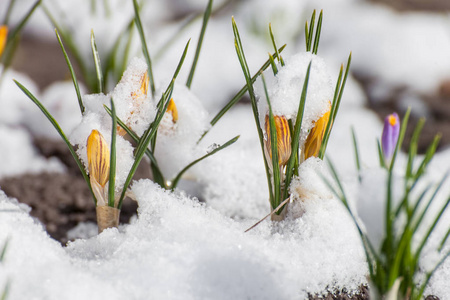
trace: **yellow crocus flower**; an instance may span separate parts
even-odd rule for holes
[[[4,50],[7,40],[8,30],[8,26],[4,25],[3,25],[1,26],[0,27],[0,56],[1,56]]]
[[[282,166],[286,165],[291,155],[291,136],[288,121],[284,116],[274,116],[275,126],[277,134],[278,161],[279,165]],[[271,160],[272,159],[270,128],[269,115],[265,115],[265,128],[267,136],[267,140],[265,142],[266,149],[269,154]]]
[[[177,108],[173,99],[174,98],[171,98],[168,105],[166,112],[170,113],[172,115],[172,119],[173,123],[176,123],[178,119],[178,113]]]
[[[106,191],[105,186],[109,180],[110,166],[110,152],[107,144],[104,138],[99,131],[94,129],[89,136],[87,140],[87,148],[88,166],[91,185],[94,193],[97,199],[97,206],[101,206],[106,205],[107,201]]]
[[[317,157],[320,149],[330,115],[331,108],[331,104],[332,103],[328,102],[328,109],[315,123],[308,136],[306,141],[304,145],[303,154],[304,161],[305,160],[312,156]]]

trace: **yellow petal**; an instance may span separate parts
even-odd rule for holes
[[[149,81],[148,75],[146,71],[141,77],[140,82],[140,89],[137,91],[132,93],[132,96],[135,101],[139,96],[144,96],[146,97],[148,93]]]
[[[105,140],[99,131],[93,129],[87,141],[87,148],[88,166],[91,179],[93,179],[100,184],[103,188],[109,180],[109,174],[110,154],[108,146]]]
[[[2,25],[1,27],[0,25],[0,56],[1,56],[4,50],[7,40],[8,31],[8,27],[6,25]]]
[[[320,149],[330,115],[331,105],[329,101],[328,105],[328,109],[315,123],[308,136],[304,146],[304,151],[303,156],[305,160],[312,156],[317,157]]]
[[[172,120],[175,124],[177,122],[178,118],[178,113],[177,108],[173,99],[174,98],[170,99],[166,112],[170,113],[172,116]]]
[[[288,121],[284,116],[274,116],[275,126],[277,134],[278,161],[280,166],[286,165],[291,155],[291,136]],[[269,154],[272,159],[271,143],[270,128],[269,116],[267,114],[265,117],[265,128],[267,135],[266,147]]]

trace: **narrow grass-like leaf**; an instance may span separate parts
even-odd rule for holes
[[[86,172],[82,162],[80,160],[73,147],[70,143],[64,132],[62,130],[57,122],[36,97],[28,90],[21,84],[15,80],[14,81],[16,84],[35,104],[41,110],[57,131],[66,144],[72,156],[76,162],[92,194],[94,198],[95,204],[97,202],[90,183],[90,180]]]
[[[8,245],[9,241],[9,239],[6,239],[6,240],[1,250],[0,255],[0,261],[1,263],[4,259]]]
[[[64,46],[60,36],[57,29],[55,29],[56,36],[61,48],[66,61],[66,63],[69,69],[74,86],[77,96],[80,109],[81,113],[83,114],[85,110],[85,108],[82,99],[79,86],[78,81],[71,63]]]
[[[415,182],[418,180],[425,170],[428,164],[431,160],[436,150],[441,138],[441,137],[440,133],[434,137],[432,144],[428,147],[425,156],[417,171],[414,176]]]
[[[381,144],[379,139],[377,139],[377,144],[378,154],[380,166],[381,167],[388,169],[387,168],[385,161],[384,155],[382,149]]]
[[[12,9],[14,6],[16,0],[10,0],[7,7],[4,20],[2,24],[7,25],[9,24],[9,20],[11,15]]]
[[[0,300],[6,300],[8,296],[10,287],[10,283],[11,282],[7,281],[4,288],[0,298]]]
[[[442,240],[438,249],[440,252],[447,241],[450,235],[450,227],[446,234]]]
[[[95,66],[98,83],[98,88],[97,92],[99,93],[103,93],[103,77],[101,63],[95,40],[94,32],[95,31],[91,30],[91,37],[90,39],[92,52]]]
[[[308,66],[305,77],[304,81],[297,114],[296,121],[294,127],[294,133],[290,136],[292,136],[291,149],[291,155],[286,166],[285,191],[284,189],[283,199],[287,198],[288,194],[288,190],[292,179],[292,175],[294,171],[295,160],[298,155],[299,144],[302,120],[306,101],[307,93],[308,86],[312,61],[311,61]]]
[[[421,286],[419,291],[417,297],[415,295],[413,289],[413,293],[411,295],[411,299],[422,299],[425,289],[429,282],[431,278],[437,270],[444,262],[450,255],[450,251],[448,252],[447,252],[430,272],[428,272],[424,281]]]
[[[193,161],[180,171],[172,181],[171,188],[173,191],[177,186],[179,181],[184,173],[196,164],[210,156],[226,148],[234,143],[238,140],[240,136],[237,136],[232,139],[228,141],[224,144],[214,149],[205,155]]]
[[[403,118],[401,126],[400,131],[395,150],[394,151],[389,169],[391,171],[392,171],[395,163],[397,154],[401,149],[406,131],[406,130],[408,123],[411,110],[411,108],[409,107],[406,112]]]
[[[357,141],[353,125],[351,128],[351,129],[353,145],[354,146],[355,160],[357,171],[360,172],[361,170],[360,161],[359,150]],[[361,181],[360,175],[359,177],[359,181]]]
[[[308,26],[306,22],[306,28],[308,31],[308,34],[304,37],[306,37],[306,50],[307,52],[311,51],[311,47],[313,38],[313,33],[315,24],[315,20],[316,10],[314,10],[312,14],[311,19],[309,26],[309,30],[308,30]]]
[[[420,118],[416,126],[412,136],[409,148],[408,159],[407,167],[405,176],[407,179],[412,177],[413,162],[417,154],[418,142],[419,137],[425,122],[425,118]]]
[[[269,97],[265,80],[263,73],[261,78],[263,83],[266,99],[268,105],[269,111],[269,125],[270,135],[272,163],[273,187],[273,197],[271,197],[272,210],[275,210],[285,198],[281,199],[280,197],[285,195],[281,195],[281,181],[279,161],[278,148],[278,136],[272,108]],[[283,208],[277,211],[278,216],[282,212]]]
[[[235,47],[238,58],[246,81],[247,87],[248,92],[250,97],[254,119],[258,134],[261,150],[264,157],[264,136],[261,128],[259,122],[259,115],[256,98],[253,87],[253,78],[251,77],[247,62],[245,56],[242,45],[239,33],[237,26],[233,17],[232,18],[232,23],[233,31],[235,39]],[[264,164],[266,173],[266,177],[268,182],[268,187],[271,188],[272,186],[270,175],[270,170],[267,161],[263,159]],[[235,101],[237,102],[240,98]]]
[[[272,69],[274,76],[277,75],[278,71],[278,69],[276,65],[275,61],[273,57],[270,53],[268,53],[269,57],[269,59]]]
[[[223,116],[226,112],[232,108],[244,95],[247,92],[248,88],[247,83],[222,109],[218,112],[210,122],[212,128]],[[263,65],[255,74],[251,79],[251,83],[253,84],[263,71],[264,72],[270,65],[270,59],[268,59]],[[281,47],[278,50],[279,54],[283,51],[286,46],[286,44]],[[208,130],[203,133],[203,134],[199,141],[210,131]],[[274,52],[273,57],[275,58],[279,57]]]
[[[205,34],[207,25],[211,14],[213,2],[213,0],[209,0],[208,3],[207,7],[204,14],[202,26],[194,58],[188,78],[186,84],[186,86],[190,89],[195,71],[198,61],[199,58],[202,45],[204,36]]]
[[[140,17],[139,12],[139,7],[137,1],[138,0],[133,0],[133,4],[135,13],[135,23],[138,30],[141,41],[143,53],[145,57],[148,67],[148,73],[151,91],[153,98],[155,94],[155,86],[153,73],[152,68],[152,64],[146,41],[145,36]]]
[[[269,23],[269,32],[273,47],[274,47],[275,54],[282,66],[286,66],[285,65],[284,61],[279,52],[275,40],[272,30],[271,23]]]
[[[338,80],[336,86],[329,118],[325,131],[322,143],[319,152],[319,158],[323,159],[325,154],[329,139],[332,129],[334,123],[339,109],[347,79],[349,72],[352,57],[352,53],[350,53],[348,59],[346,68],[343,79],[342,79],[343,69],[343,65],[342,65],[339,73]]]
[[[112,122],[111,142],[110,149],[110,172],[109,176],[108,197],[108,206],[115,207],[115,186],[116,164],[116,136],[117,120],[115,107],[113,99],[111,97],[110,104],[111,104]]]
[[[321,10],[318,21],[316,30],[314,43],[312,53],[317,55],[321,32],[323,15],[323,10]]]
[[[445,175],[440,182],[436,187],[432,195],[425,206],[421,213],[415,222],[413,229],[413,233],[417,231],[424,218],[424,217],[428,211],[429,208],[434,200],[436,196],[443,184],[448,175],[449,174],[445,174]],[[414,217],[418,209],[420,204],[419,200],[415,206],[414,211],[415,209]]]
[[[429,237],[433,231],[440,219],[443,213],[444,213],[450,202],[450,196],[442,207],[438,214],[434,219],[433,224],[432,224],[423,238],[422,241],[415,254],[415,260],[418,261],[420,255]],[[442,181],[440,183],[435,193],[429,203],[433,201],[435,195],[442,185],[445,180],[446,180],[448,176],[448,172],[444,177]],[[425,209],[424,214],[427,213]],[[419,222],[417,225],[420,224]]]

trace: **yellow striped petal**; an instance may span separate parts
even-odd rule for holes
[[[328,109],[315,123],[308,136],[306,141],[304,145],[304,151],[303,156],[305,160],[312,156],[317,157],[320,149],[325,132],[326,128],[330,116],[331,104],[329,101],[328,105]]]
[[[93,178],[101,187],[105,186],[109,179],[110,152],[107,144],[105,140],[101,134],[98,130],[93,130],[87,140],[87,151],[89,174],[92,182]]]
[[[291,155],[291,136],[288,121],[284,116],[274,116],[275,126],[277,134],[278,161],[280,166],[286,165]],[[267,134],[266,149],[272,159],[270,128],[269,115],[265,115],[265,129]]]
[[[1,27],[0,25],[0,56],[1,56],[4,50],[7,40],[8,31],[8,27],[6,25],[2,25]]]
[[[172,115],[172,119],[174,123],[176,123],[178,119],[178,113],[177,108],[173,99],[174,98],[170,99],[166,112],[170,113]]]

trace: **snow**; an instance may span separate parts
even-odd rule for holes
[[[86,165],[86,140],[92,129],[99,129],[109,145],[111,137],[111,119],[104,109],[114,99],[118,116],[140,135],[154,119],[157,101],[169,82],[186,41],[194,38],[172,94],[179,116],[176,123],[167,112],[159,129],[155,154],[167,179],[172,178],[191,161],[207,153],[210,145],[224,143],[236,135],[241,137],[235,144],[201,162],[188,172],[175,192],[164,191],[149,180],[134,182],[131,188],[139,205],[138,214],[129,223],[96,235],[97,228],[93,223],[80,224],[67,234],[74,241],[63,247],[47,235],[41,224],[29,215],[30,208],[0,193],[0,246],[8,239],[6,258],[0,265],[0,290],[8,281],[12,284],[8,299],[225,299],[304,299],[309,294],[344,288],[352,292],[367,281],[368,272],[362,245],[353,221],[341,203],[325,186],[319,173],[330,179],[327,167],[320,159],[311,158],[303,162],[290,188],[293,198],[286,220],[276,224],[267,220],[247,233],[243,232],[269,212],[268,191],[262,156],[251,108],[247,105],[238,105],[228,112],[197,145],[214,114],[245,84],[235,52],[229,12],[216,15],[210,21],[191,91],[184,86],[193,56],[201,20],[195,22],[168,48],[161,47],[180,26],[174,19],[178,8],[171,10],[172,1],[151,1],[142,6],[142,16],[154,65],[156,96],[137,94],[147,67],[143,58],[132,58],[122,78],[103,94],[82,94],[87,113],[81,116],[72,82],[59,82],[40,92],[34,83],[22,74],[9,70],[0,84],[0,177],[47,171],[65,172],[61,162],[39,156],[31,143],[32,136],[59,137],[39,110],[12,82],[13,77],[31,90],[58,120]],[[366,1],[348,0],[314,2],[315,6],[325,8],[319,56],[304,52],[302,25],[309,16],[311,3],[283,0],[283,6],[252,0],[237,4],[234,12],[252,74],[257,71],[273,48],[267,34],[267,24],[271,22],[279,47],[287,41],[288,47],[283,54],[286,64],[274,78],[270,68],[265,73],[275,113],[295,118],[307,64],[313,60],[303,125],[307,128],[324,113],[328,101],[332,98],[340,64],[353,51],[352,70],[376,79],[370,93],[378,100],[398,86],[407,86],[400,105],[413,107],[413,114],[427,114],[426,108],[416,96],[417,92],[433,93],[441,81],[449,76],[448,41],[445,16],[428,13],[398,13]],[[379,168],[376,140],[381,137],[382,123],[375,114],[366,108],[366,95],[350,75],[326,153],[340,174],[353,212],[377,249],[383,237],[386,171]],[[51,10],[64,10],[66,26],[73,29],[73,37],[86,61],[92,62],[89,35],[93,27],[101,56],[107,54],[134,12],[128,0],[109,1],[112,14],[107,15],[102,4],[94,15],[87,1],[62,1]],[[450,214],[447,210],[425,247],[420,270],[430,270],[442,255],[435,251],[450,225]],[[450,149],[436,155],[413,197],[429,183],[437,183],[449,168]],[[119,135],[116,189],[121,188],[133,161],[133,146]],[[450,294],[450,260],[446,260],[432,278],[426,291],[443,299]],[[450,194],[448,180],[432,205],[415,242],[415,247]],[[26,32],[50,39],[55,37],[41,11],[32,17]],[[359,174],[356,170],[350,126],[355,129],[363,171]],[[400,152],[395,175],[395,187],[402,187],[406,155]],[[206,1],[183,1],[184,10],[204,9]],[[267,111],[264,94],[259,87],[261,119]],[[139,41],[132,42],[130,58],[140,54]],[[14,23],[21,17],[18,11],[11,16]],[[441,253],[450,249],[448,241]],[[396,190],[394,200],[402,193]]]

